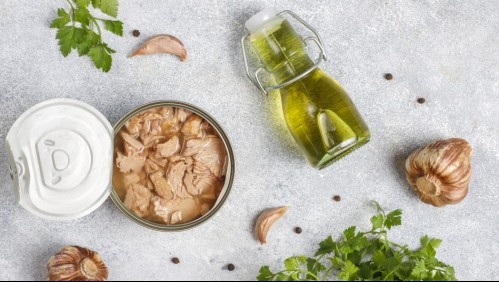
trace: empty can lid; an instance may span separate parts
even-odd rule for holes
[[[40,217],[55,220],[66,220],[80,218],[90,213],[99,207],[108,197],[111,191],[113,148],[113,128],[104,116],[94,108],[82,102],[69,99],[57,99],[44,102],[33,107],[23,114],[14,124],[7,135],[6,142],[10,166],[19,203],[30,212]]]

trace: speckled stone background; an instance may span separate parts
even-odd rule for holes
[[[58,50],[54,30],[47,28],[59,7],[66,7],[66,1],[1,0],[0,5],[0,215],[0,280],[45,280],[47,259],[64,245],[75,244],[98,250],[109,265],[111,280],[209,280],[255,279],[261,265],[268,264],[275,268],[287,256],[313,253],[318,243],[328,235],[338,237],[343,229],[353,224],[366,229],[374,209],[368,202],[374,198],[387,208],[404,210],[403,226],[392,231],[391,238],[418,247],[420,237],[425,234],[444,239],[437,257],[455,266],[459,280],[491,280],[499,277],[499,11],[499,1],[413,1],[409,0],[343,1],[151,1],[121,1],[119,18],[125,23],[125,37],[105,36],[111,47],[117,50],[112,71],[106,75],[94,68],[87,57],[81,58],[74,54],[65,60]],[[212,114],[225,128],[232,141],[237,161],[237,173],[232,193],[223,209],[208,223],[194,230],[175,234],[149,231],[131,222],[109,201],[88,217],[68,222],[50,222],[32,216],[16,203],[7,164],[3,140],[16,118],[38,102],[61,97],[79,99],[96,107],[113,123],[134,107],[153,100],[172,99],[192,103]],[[279,118],[274,118],[279,111],[277,100],[262,97],[244,74],[239,41],[244,32],[243,23],[253,13],[267,6],[294,11],[320,30],[331,60],[322,66],[347,89],[372,130],[372,142],[324,171],[314,170],[304,161]],[[422,204],[404,180],[403,162],[412,150],[433,140],[451,137],[464,137],[474,146],[473,173],[469,197],[461,204],[440,209]],[[187,46],[189,59],[183,64],[176,57],[165,55],[127,59],[127,55],[145,39],[160,32],[178,36]],[[252,227],[255,217],[266,208],[281,205],[291,206],[287,215],[272,228],[268,245],[262,247],[253,239]],[[182,259],[180,266],[169,263],[173,255]],[[228,263],[234,263],[238,269],[232,273],[225,269]],[[339,204],[330,200],[336,193],[344,198]],[[386,71],[394,74],[392,82],[382,78]],[[143,33],[138,40],[131,35],[133,28]],[[303,227],[303,235],[293,234],[294,226]],[[428,101],[422,106],[415,101],[421,96]]]

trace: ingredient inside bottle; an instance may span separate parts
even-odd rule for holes
[[[213,127],[200,116],[182,108],[164,107],[159,107],[144,112],[130,119],[115,137],[115,150],[116,154],[113,177],[113,185],[118,195],[125,205],[129,209],[138,216],[152,222],[171,225],[187,223],[207,214],[214,206],[222,190],[225,180],[227,160],[227,153],[224,144]]]
[[[290,132],[312,166],[321,169],[368,142],[370,137],[369,129],[345,91],[335,80],[318,68],[316,68],[297,81],[279,89],[282,102],[282,112]],[[306,52],[304,42],[286,19],[280,16],[273,16],[258,28],[254,30],[255,18],[248,20],[247,27],[251,26],[249,39],[252,46],[258,55],[267,72],[271,74],[277,84],[285,83],[301,75],[315,65]],[[261,13],[269,13],[268,10]],[[257,14],[257,18],[262,16]]]

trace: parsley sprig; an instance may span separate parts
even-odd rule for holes
[[[112,55],[116,52],[103,42],[101,23],[103,23],[105,29],[119,36],[123,36],[123,24],[121,21],[98,18],[93,16],[88,9],[91,3],[94,9],[99,9],[105,14],[110,16],[116,18],[118,14],[118,0],[66,0],[69,5],[68,11],[62,8],[58,9],[58,17],[52,21],[50,27],[58,29],[56,37],[59,40],[60,50],[64,57],[67,57],[73,49],[77,50],[79,56],[89,56],[97,68],[105,72],[109,72],[112,65]]]
[[[267,266],[262,267],[257,280],[262,281],[325,281],[332,278],[333,273],[340,279],[346,281],[391,281],[395,280],[412,281],[456,281],[454,268],[436,259],[436,248],[443,242],[438,239],[430,239],[427,235],[420,239],[422,247],[418,250],[412,251],[405,245],[401,245],[387,239],[387,233],[392,227],[401,225],[402,210],[396,210],[387,214],[378,203],[374,202],[379,213],[371,218],[372,228],[369,232],[356,232],[356,227],[350,227],[343,232],[343,238],[335,242],[331,236],[320,243],[319,248],[314,257],[298,256],[288,258],[284,262],[284,270],[275,273]]]

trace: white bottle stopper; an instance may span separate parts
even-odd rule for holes
[[[277,17],[277,13],[275,9],[273,8],[267,8],[259,12],[246,21],[245,26],[247,30],[251,33],[252,33],[256,32],[259,28],[269,21],[274,19]]]

